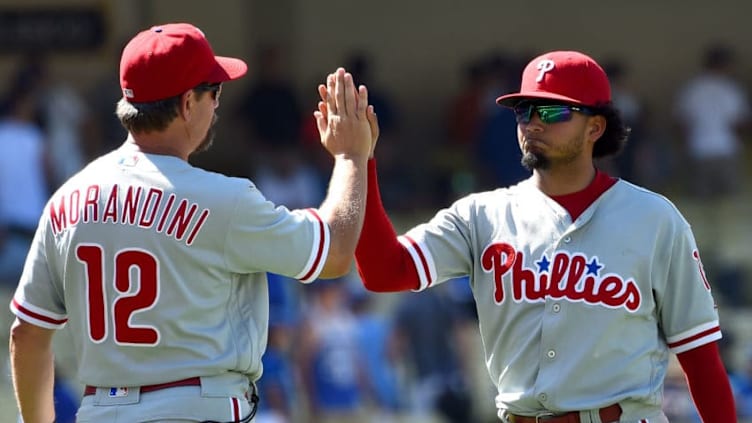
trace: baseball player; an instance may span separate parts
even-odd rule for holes
[[[706,423],[736,422],[732,395],[716,341],[721,338],[717,312],[689,224],[668,199],[625,181],[613,178],[596,168],[592,159],[618,153],[629,134],[611,103],[610,84],[602,68],[589,56],[575,51],[553,51],[534,58],[524,69],[520,92],[502,96],[496,102],[515,111],[523,165],[533,172],[530,178],[514,186],[470,195],[439,211],[431,220],[397,236],[381,205],[374,160],[370,161],[365,223],[356,251],[356,261],[366,288],[380,292],[428,289],[451,278],[469,275],[477,309],[488,371],[499,392],[495,399],[499,418],[507,423],[667,422],[660,406],[669,353],[677,354],[687,378],[695,405]]]
[[[319,209],[291,210],[271,204],[247,179],[233,178],[191,167],[188,156],[209,146],[223,82],[243,77],[248,66],[240,59],[216,56],[203,33],[190,23],[157,25],[136,35],[123,50],[119,76],[123,94],[115,112],[130,135],[120,148],[99,158],[65,183],[49,200],[42,215],[11,308],[17,317],[11,332],[12,375],[19,407],[25,423],[53,422],[51,341],[54,330],[69,324],[80,361],[79,379],[86,385],[77,422],[249,422],[255,411],[254,382],[262,375],[261,358],[267,343],[268,307],[266,271],[307,281],[340,276],[349,271],[363,219],[367,165],[371,136],[364,102],[354,102],[368,97],[364,86],[357,93],[351,75],[340,69],[328,81],[327,116],[315,112],[324,147],[334,156],[334,163],[328,195]]]

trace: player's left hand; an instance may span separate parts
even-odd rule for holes
[[[327,76],[327,85],[321,84],[317,87],[321,99],[318,103],[318,110],[313,114],[315,115],[320,136],[323,140],[328,129],[329,108],[327,104],[331,103],[335,95],[331,82],[336,76],[334,73]],[[366,116],[370,129],[371,138],[369,158],[373,158],[376,144],[380,133],[377,116],[373,106],[369,104],[366,109]],[[367,88],[361,84],[355,94],[356,108],[360,109],[368,101],[367,92]]]
[[[328,76],[326,88],[321,84],[318,89],[323,101],[319,103],[319,110],[314,112],[322,144],[332,155],[336,157],[342,154],[367,158],[371,150],[371,134],[370,123],[367,116],[367,104],[368,95],[366,87],[362,85],[356,90],[352,75],[343,68],[338,68],[335,73]]]
[[[369,159],[374,157],[374,153],[375,149],[379,136],[380,132],[378,124],[378,119],[374,109],[373,105],[369,105],[367,109],[367,118],[370,126],[371,132],[371,148],[370,152]]]

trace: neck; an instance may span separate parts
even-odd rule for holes
[[[187,161],[191,152],[186,147],[185,135],[179,136],[181,134],[174,134],[175,131],[169,129],[162,132],[139,133],[139,134],[130,133],[126,142],[134,144],[141,152],[148,154],[152,154],[174,156]]]
[[[585,166],[573,166],[540,170],[536,169],[533,173],[533,180],[538,188],[546,195],[551,196],[565,195],[584,190],[593,180],[596,174],[595,168],[591,161]]]

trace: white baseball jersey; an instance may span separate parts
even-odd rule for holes
[[[79,378],[84,384],[96,386],[138,386],[236,371],[256,380],[261,376],[261,357],[267,343],[268,303],[267,271],[309,282],[318,277],[329,251],[329,228],[313,210],[291,211],[268,202],[249,180],[203,171],[174,156],[142,154],[129,142],[115,151],[97,159],[63,185],[50,199],[40,221],[11,309],[21,319],[45,328],[58,329],[69,323],[80,360]]]
[[[721,338],[717,313],[689,224],[666,198],[619,180],[572,222],[567,211],[527,180],[513,187],[467,196],[439,213],[429,222],[415,227],[399,239],[412,255],[423,289],[454,277],[469,274],[478,312],[488,370],[498,389],[497,408],[516,414],[531,415],[541,411],[592,410],[619,402],[623,410],[622,421],[634,421],[647,416],[661,416],[660,404],[669,351],[679,353]]]

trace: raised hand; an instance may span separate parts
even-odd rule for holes
[[[351,75],[342,68],[338,68],[335,73],[328,75],[326,86],[320,84],[318,88],[322,100],[318,105],[319,110],[314,112],[322,144],[332,156],[343,155],[362,155],[368,157],[372,150],[373,139],[372,118],[367,114],[368,96],[366,86],[360,86],[357,92]],[[373,114],[372,107],[370,111]]]

